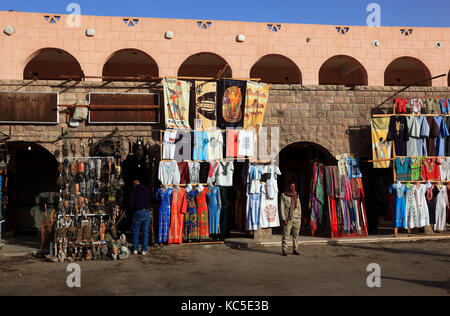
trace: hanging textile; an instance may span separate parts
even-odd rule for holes
[[[257,132],[262,125],[265,113],[267,103],[269,95],[269,91],[270,85],[268,84],[249,81],[247,83],[246,98],[244,120],[244,129],[255,128]]]
[[[389,117],[384,117],[380,118],[374,118],[371,120],[372,140],[373,160],[377,160],[388,159],[391,157],[392,146],[392,142],[386,140],[388,135],[390,119]],[[374,168],[390,168],[390,161],[383,161],[381,162],[374,162],[373,165]]]
[[[173,189],[171,205],[171,224],[169,236],[168,244],[182,244],[183,230],[184,219],[187,209],[186,192],[184,188]]]
[[[324,171],[324,165],[316,161],[313,166],[313,180],[312,184],[310,204],[311,214],[311,224],[313,231],[316,231],[319,225],[323,230],[323,217],[324,195],[323,179]]]
[[[197,190],[196,200],[197,212],[198,240],[205,240],[209,239],[209,218],[207,202],[206,200],[208,192],[208,188],[203,188],[202,192]]]
[[[197,81],[195,82],[196,100],[196,118],[201,120],[203,129],[208,129],[212,127],[216,127],[216,99],[217,83],[215,82]]]
[[[225,129],[231,127],[243,127],[244,121],[244,112],[246,96],[246,89],[247,83],[244,81],[240,81],[223,79],[218,82],[217,122],[217,126],[221,129]]]
[[[260,218],[261,228],[265,228],[278,227],[280,226],[279,214],[278,205],[278,189],[276,188],[272,197],[269,194],[269,190],[275,190],[270,188],[270,184],[266,183],[265,185],[262,185],[261,191],[260,214]]]
[[[163,78],[164,99],[165,119],[166,128],[175,129],[190,129],[189,122],[189,110],[190,90],[190,86],[189,82],[182,81],[173,79]]]
[[[169,237],[170,223],[170,211],[173,189],[169,188],[165,189],[160,188],[157,190],[156,199],[160,202],[159,209],[159,228],[158,243],[162,243],[167,242]]]
[[[184,221],[183,232],[183,240],[188,242],[193,240],[197,240],[199,235],[198,228],[198,219],[196,201],[196,197],[198,193],[197,191],[191,189],[189,192],[186,188],[187,211],[185,215]]]
[[[217,186],[210,186],[208,189],[207,199],[208,203],[209,221],[209,233],[216,235],[220,233],[220,220],[221,206],[222,208],[221,201],[220,188]]]

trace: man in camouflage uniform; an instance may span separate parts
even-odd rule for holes
[[[298,240],[301,224],[301,206],[299,196],[296,190],[296,184],[292,181],[286,191],[282,193],[281,198],[281,215],[283,223],[283,227],[282,250],[283,256],[287,256],[287,242],[289,237],[292,231],[293,237],[293,255],[299,255],[298,248]]]

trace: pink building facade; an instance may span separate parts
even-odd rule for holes
[[[213,76],[228,64],[225,75],[234,78],[258,78],[271,83],[298,83],[306,85],[331,84],[382,86],[389,85],[406,85],[441,74],[447,76],[418,85],[449,86],[450,54],[450,30],[446,28],[373,27],[258,23],[222,21],[209,21],[122,17],[81,16],[80,25],[68,25],[75,21],[73,16],[35,13],[0,12],[0,23],[2,30],[0,37],[0,79],[18,80],[29,79],[62,79],[58,76],[80,76],[81,72],[91,80],[101,81],[102,76],[126,76],[149,75],[157,77],[176,76]],[[88,34],[88,30],[96,32],[93,36]]]

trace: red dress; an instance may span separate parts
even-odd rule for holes
[[[423,180],[435,181],[439,181],[440,179],[439,165],[441,164],[437,158],[425,158],[422,167],[422,174]]]
[[[180,188],[177,190],[174,189],[172,197],[171,206],[171,224],[169,236],[168,244],[182,244],[183,234],[183,229],[184,217],[186,213],[187,209],[187,205],[186,192],[184,188]]]
[[[198,224],[199,238],[197,239],[202,240],[209,239],[209,216],[206,198],[209,191],[208,188],[203,188],[203,191],[198,193],[196,197],[197,211],[198,219],[197,226]]]
[[[406,115],[406,107],[407,103],[408,103],[406,99],[401,98],[397,98],[396,97],[395,102],[397,106],[397,113],[405,113]]]

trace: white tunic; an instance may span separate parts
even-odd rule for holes
[[[446,229],[446,210],[448,206],[448,195],[447,188],[445,185],[441,185],[443,186],[438,190],[440,191],[437,197],[436,210],[436,222],[434,226],[434,230],[439,231],[445,231]]]
[[[280,225],[279,213],[278,204],[278,190],[272,199],[268,194],[268,184],[262,186],[261,191],[260,214],[260,222],[261,228],[266,228],[279,227]]]
[[[450,181],[450,158],[439,158],[439,160],[441,164],[439,167],[440,171],[440,177],[442,181]]]
[[[246,131],[248,130],[244,130],[239,132],[238,139],[238,156],[242,156],[253,157],[255,156],[255,152],[256,136],[253,130]]]
[[[415,186],[415,188],[414,192],[417,204],[418,218],[418,227],[420,227],[429,226],[430,224],[429,216],[429,212],[426,199],[426,195],[425,195],[427,191],[431,186],[432,185],[425,184],[421,184],[419,187]]]
[[[215,130],[217,131],[207,132],[207,133],[209,141],[208,148],[208,160],[211,161],[222,160],[223,158],[223,142],[224,144],[222,132],[219,130]]]
[[[220,186],[224,186],[228,187],[233,186],[234,163],[234,162],[230,161],[231,162],[219,162],[218,168],[216,176],[216,185]]]
[[[171,161],[167,162],[160,162],[159,167],[158,174],[158,178],[160,182],[164,185],[179,185],[180,183],[180,174],[177,162],[175,161]]]
[[[269,176],[266,183],[267,190],[267,194],[271,200],[272,199],[276,196],[277,196],[278,192],[277,176],[282,174],[278,166],[274,165],[268,165],[263,168],[262,173],[263,174],[270,174],[270,178]]]
[[[194,161],[196,162],[188,162],[190,177],[190,182],[194,184],[200,183],[199,182],[200,163],[201,162]]]
[[[175,156],[175,152],[176,148],[175,142],[177,133],[176,131],[167,131],[164,133],[163,142],[163,159],[166,160],[173,160]]]
[[[414,185],[412,185],[410,189],[406,194],[406,217],[404,229],[411,229],[419,226],[418,216],[417,203],[415,196],[415,192],[418,188]]]

